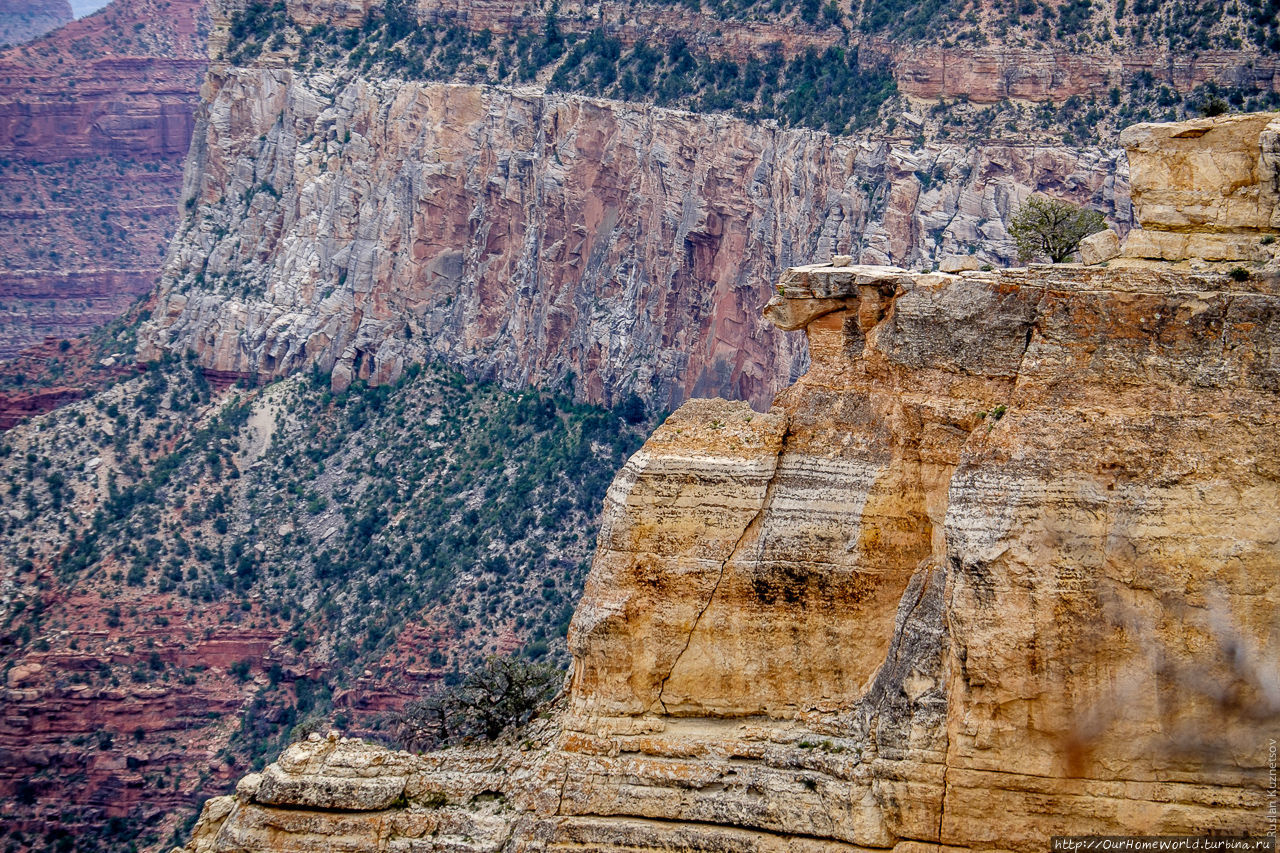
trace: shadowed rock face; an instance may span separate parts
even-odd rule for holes
[[[185,193],[193,209],[175,242],[152,323],[143,329],[144,353],[194,348],[207,368],[227,374],[281,376],[312,363],[331,370],[338,388],[358,376],[385,383],[415,360],[440,359],[509,384],[554,386],[572,376],[582,397],[611,404],[632,390],[664,407],[711,393],[750,401],[760,409],[803,368],[803,345],[776,333],[757,316],[781,269],[800,259],[850,253],[863,262],[927,263],[940,253],[963,254],[981,244],[980,258],[996,262],[1013,254],[1002,222],[1018,201],[1037,188],[1086,200],[1109,212],[1123,230],[1129,220],[1126,181],[1119,154],[1001,144],[912,149],[637,105],[524,90],[351,79],[262,68],[216,70],[210,75]],[[926,191],[916,175],[930,171],[940,176]]]
[[[737,402],[691,400],[662,425],[611,486],[594,566],[571,628],[574,680],[556,714],[507,744],[410,757],[334,740],[295,745],[270,772],[271,787],[251,777],[236,797],[213,800],[186,851],[321,851],[339,834],[349,850],[833,850],[937,845],[1034,851],[1053,834],[1264,832],[1265,733],[1280,719],[1272,694],[1280,538],[1271,508],[1280,504],[1280,277],[1264,273],[1247,280],[1133,262],[952,275],[878,267],[802,267],[786,272],[766,316],[805,329],[813,364],[765,415]],[[305,807],[353,784],[361,793],[325,812]],[[372,803],[402,784],[401,804]]]

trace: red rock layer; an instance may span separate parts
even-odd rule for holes
[[[181,187],[182,168],[193,127],[193,113],[204,71],[207,27],[201,0],[118,0],[101,12],[73,22],[35,42],[0,52],[0,279],[0,358],[10,358],[47,336],[72,338],[119,315],[138,295],[151,289],[177,217],[176,201]]]
[[[257,685],[238,679],[229,671],[234,663],[250,658],[260,661],[280,632],[235,624],[215,625],[229,608],[212,604],[201,613],[190,611],[162,595],[141,595],[106,602],[93,592],[54,595],[44,602],[47,609],[65,614],[74,631],[62,633],[46,651],[25,656],[0,685],[0,799],[8,830],[40,837],[64,827],[75,833],[99,834],[109,818],[124,818],[129,835],[151,850],[144,833],[163,841],[182,818],[193,797],[222,791],[238,771],[218,753],[237,726],[245,698]]]
[[[1080,53],[1059,49],[1016,48],[1000,45],[983,48],[954,48],[893,44],[874,39],[864,45],[861,61],[866,64],[882,59],[892,64],[900,93],[926,100],[963,97],[975,103],[995,103],[1005,99],[1059,102],[1074,95],[1087,97],[1100,95],[1112,87],[1125,86],[1143,71],[1183,92],[1210,81],[1270,91],[1280,89],[1280,65],[1275,56],[1258,55],[1243,51],[1218,50],[1189,54],[1160,49],[1138,50],[1112,50],[1096,53]]]

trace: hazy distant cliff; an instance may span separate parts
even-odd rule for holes
[[[73,22],[35,42],[0,52],[0,287],[0,359],[9,358],[46,337],[74,338],[116,317],[141,294],[153,287],[177,216],[177,200],[199,87],[204,73],[207,20],[201,0],[117,0],[104,10]]]
[[[0,12],[0,45],[13,45],[31,40],[74,19],[72,9],[67,0],[9,0]]]

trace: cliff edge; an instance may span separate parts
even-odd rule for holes
[[[1274,672],[1280,554],[1280,276],[1235,250],[1231,268],[1123,258],[1104,264],[941,274],[878,266],[818,265],[788,270],[764,313],[779,328],[805,330],[813,364],[763,415],[740,403],[695,399],[680,407],[628,463],[609,490],[597,554],[570,632],[573,682],[553,714],[509,742],[410,756],[331,736],[293,745],[266,773],[245,778],[235,795],[211,800],[184,851],[822,850],[959,848],[1041,851],[1052,834],[1264,833],[1267,737],[1280,719]],[[1248,252],[1270,252],[1273,231],[1232,218],[1181,225],[1139,209],[1144,231],[1251,234]],[[1264,158],[1268,134],[1216,133],[1230,121],[1209,122],[1199,138],[1224,145],[1218,161]],[[1253,187],[1254,215],[1274,200],[1274,184]],[[1135,197],[1146,178],[1142,158],[1133,158]],[[1165,131],[1148,125],[1130,138],[1155,138]]]

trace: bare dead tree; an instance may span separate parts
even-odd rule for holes
[[[418,751],[437,748],[466,740],[495,740],[509,729],[517,728],[528,722],[542,705],[556,696],[563,685],[564,673],[552,665],[533,663],[517,656],[494,656],[466,675],[458,685],[439,685],[424,697],[409,704],[394,720],[394,729],[398,740],[405,748]]]

